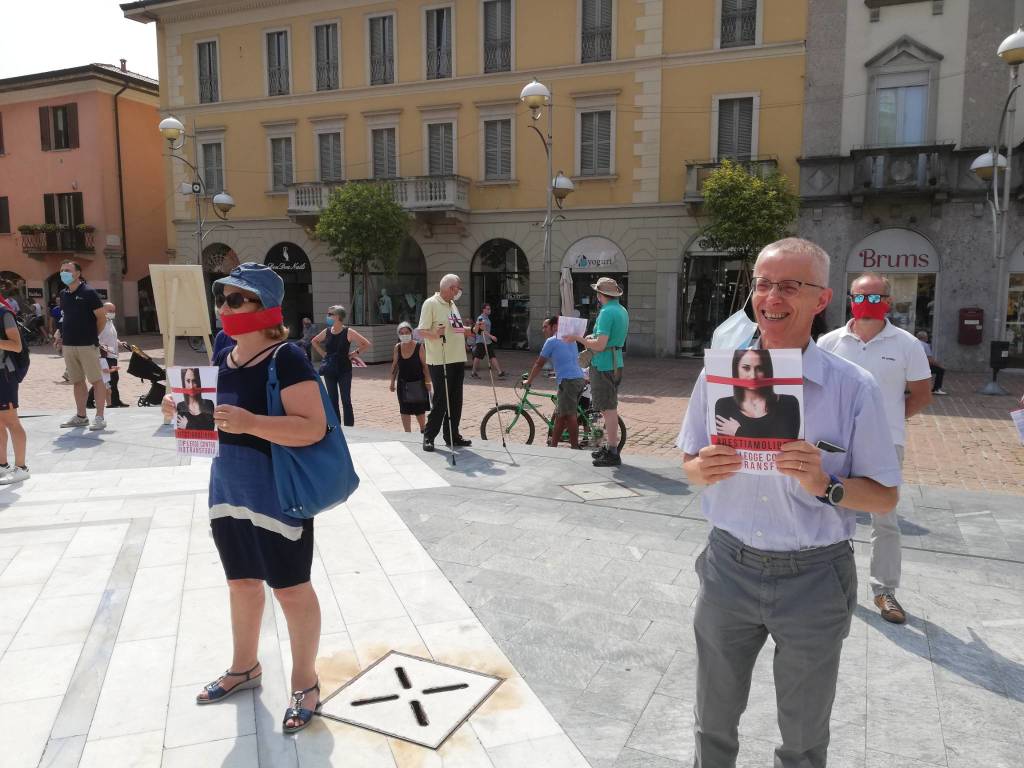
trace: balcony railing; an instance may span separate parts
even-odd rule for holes
[[[329,59],[325,61],[317,61],[316,66],[316,88],[318,91],[335,90],[339,88],[338,75],[338,61],[335,59]]]
[[[94,251],[94,232],[74,228],[47,232],[41,231],[21,233],[22,250],[27,253],[90,253]]]
[[[389,84],[394,82],[394,61],[393,56],[380,54],[375,54],[370,56],[370,73],[371,85]]]
[[[416,176],[398,178],[390,180],[361,180],[385,184],[390,187],[395,200],[407,210],[413,212],[444,211],[448,210],[469,212],[468,198],[470,183],[469,178],[458,176]],[[328,205],[331,193],[347,181],[337,182],[306,182],[289,185],[289,202],[288,211],[290,215],[319,215]]]
[[[757,18],[756,11],[745,11],[741,12],[722,14],[720,46],[723,48],[752,45],[756,43],[756,24]]]
[[[213,103],[219,101],[219,92],[218,81],[216,77],[211,77],[201,76],[199,79],[200,103]]]
[[[427,79],[443,79],[452,77],[451,62],[451,55],[452,53],[450,48],[429,48],[426,53]]]
[[[703,187],[706,180],[714,171],[721,167],[721,161],[698,161],[686,163],[686,188],[684,194],[684,202],[691,203],[699,203],[703,201]],[[732,159],[733,163],[742,167],[752,176],[767,177],[778,170],[778,160],[772,156],[759,156],[752,158]]]
[[[485,73],[511,71],[511,41],[509,37],[496,40],[488,41],[484,42],[484,69]]]
[[[581,59],[583,63],[605,61],[611,60],[611,49],[612,31],[610,26],[606,27],[600,27],[584,30],[581,37]]]
[[[290,92],[289,73],[288,67],[283,66],[277,67],[269,67],[267,75],[268,77],[268,92],[270,96],[286,95]]]

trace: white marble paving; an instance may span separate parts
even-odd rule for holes
[[[221,704],[198,708],[193,699],[202,685],[217,677],[231,662],[229,595],[209,529],[206,494],[209,463],[131,471],[70,472],[37,476],[19,488],[0,490],[0,717],[7,719],[32,691],[32,714],[25,729],[0,729],[2,766],[35,766],[43,753],[57,712],[76,674],[76,665],[120,557],[124,557],[129,518],[147,518],[149,528],[139,558],[91,720],[79,766],[131,765],[146,768],[209,765],[244,768],[258,765],[363,768],[573,768],[587,764],[384,496],[388,490],[442,487],[447,483],[400,442],[352,445],[363,483],[353,498],[318,517],[312,580],[321,604],[322,628],[317,667],[325,696],[392,649],[499,676],[505,682],[437,752],[321,717],[296,738],[280,732],[292,658],[283,614],[268,590],[267,604],[272,613],[261,629],[262,688],[236,695]],[[9,530],[27,525],[52,527],[36,530]]]

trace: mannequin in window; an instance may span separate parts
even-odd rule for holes
[[[392,323],[392,301],[388,294],[387,289],[381,287],[380,292],[380,296],[377,301],[380,320],[383,323]]]

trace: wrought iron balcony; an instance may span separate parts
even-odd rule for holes
[[[612,31],[610,26],[603,26],[584,30],[581,37],[581,62],[586,63],[611,60],[611,51]]]
[[[271,96],[286,95],[290,92],[289,73],[288,67],[284,66],[269,67],[267,75],[268,79],[268,94]]]
[[[443,79],[452,77],[451,56],[452,53],[451,48],[428,48],[426,55],[426,59],[427,79]]]
[[[756,41],[756,26],[757,18],[756,11],[740,11],[742,12],[723,13],[721,22],[720,39],[720,47],[724,48],[731,47],[754,45]]]
[[[19,229],[23,252],[30,255],[35,254],[64,253],[81,253],[88,254],[94,252],[94,233],[92,229],[68,228],[52,229],[52,225],[40,225],[36,227],[23,227]],[[44,228],[51,229],[46,232]]]
[[[217,77],[205,76],[200,76],[199,81],[199,89],[200,103],[214,103],[219,101],[219,85]]]
[[[484,44],[484,72],[487,73],[511,71],[511,42],[510,38],[502,38],[495,40],[487,40]]]
[[[338,78],[338,72],[339,68],[337,59],[329,59],[316,61],[316,91],[334,90],[338,89],[339,85]]]
[[[686,186],[683,201],[687,203],[703,203],[703,187],[706,180],[714,171],[721,167],[723,161],[692,161],[686,163]],[[778,160],[773,156],[758,156],[732,159],[733,163],[742,167],[751,175],[765,177],[778,171]]]
[[[437,212],[454,211],[468,213],[470,180],[461,176],[415,176],[383,180],[357,180],[385,184],[389,186],[396,201],[410,212]],[[332,192],[348,181],[335,182],[305,182],[289,185],[289,199],[288,212],[291,217],[317,216],[327,207]]]
[[[372,54],[370,58],[370,80],[372,85],[390,84],[394,82],[394,59],[392,55],[376,54]]]

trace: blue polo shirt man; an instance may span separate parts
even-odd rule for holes
[[[835,693],[842,644],[849,630],[858,592],[852,543],[858,511],[887,516],[896,505],[901,474],[877,383],[866,370],[818,348],[809,336],[813,317],[826,308],[833,293],[828,286],[829,257],[820,247],[804,239],[788,238],[764,247],[755,264],[753,306],[764,349],[803,349],[804,439],[784,444],[777,458],[778,475],[739,474],[741,461],[734,448],[710,444],[706,410],[707,397],[705,372],[698,377],[685,416],[678,445],[684,453],[683,467],[692,483],[705,485],[700,508],[712,526],[707,546],[694,564],[701,583],[694,614],[697,661],[694,768],[734,765],[739,747],[737,727],[746,705],[754,663],[769,634],[775,641],[774,669],[782,743],[775,751],[775,765],[781,768],[826,766],[830,715]],[[842,452],[825,452],[815,446],[821,440],[840,448]]]
[[[544,319],[541,330],[546,338],[538,357],[525,381],[525,385],[528,390],[534,379],[550,359],[555,372],[557,385],[557,396],[553,424],[549,441],[550,447],[556,447],[563,433],[567,431],[571,448],[579,448],[578,436],[579,424],[577,417],[578,404],[585,385],[584,373],[578,362],[578,351],[575,343],[557,337],[558,315]]]
[[[103,302],[96,291],[89,287],[82,278],[80,265],[72,261],[64,261],[61,266],[60,277],[66,287],[60,294],[60,307],[62,316],[60,325],[62,352],[69,380],[73,385],[77,413],[60,425],[65,428],[76,428],[87,427],[92,430],[103,430],[106,426],[104,415],[106,398],[106,390],[100,366],[99,334],[107,323]],[[86,405],[90,384],[95,392],[96,415],[91,425],[87,416]]]

